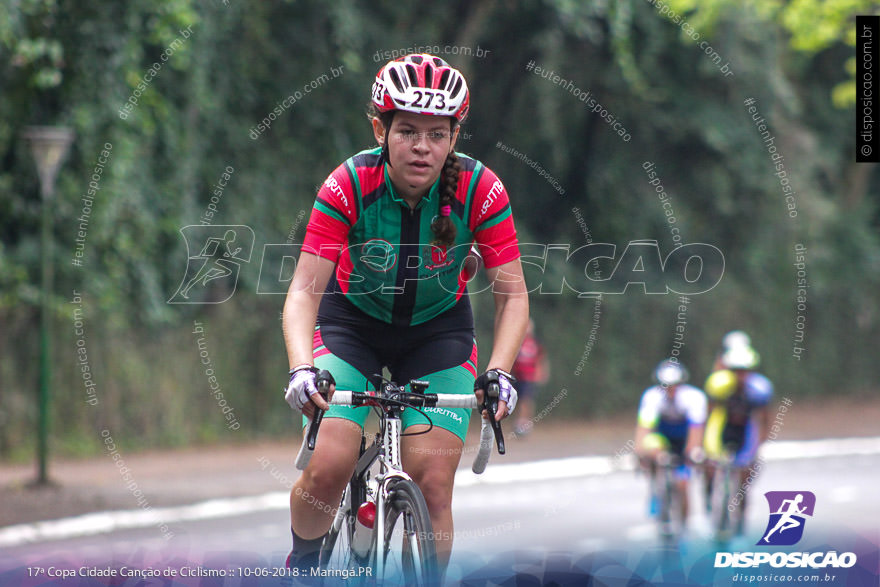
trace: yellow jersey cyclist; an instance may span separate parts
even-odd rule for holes
[[[658,458],[673,455],[679,463],[675,470],[676,486],[681,505],[681,528],[685,527],[688,514],[688,483],[691,476],[691,464],[702,460],[702,440],[707,411],[707,399],[702,390],[686,383],[689,378],[688,370],[676,360],[664,360],[655,368],[653,377],[656,384],[644,391],[640,401],[634,442],[636,454],[643,468],[647,469],[651,477],[651,515],[656,514],[659,506],[657,470]]]
[[[715,470],[712,461],[717,461],[726,456],[732,458],[732,466],[739,470],[739,484],[745,483],[756,460],[760,445],[767,440],[771,422],[768,406],[773,396],[773,386],[767,377],[755,371],[761,361],[758,353],[748,345],[735,344],[724,351],[720,359],[721,368],[710,375],[705,384],[705,389],[710,401],[710,413],[707,421],[704,443],[707,459],[705,470],[705,491],[707,508],[711,507],[712,486]],[[742,534],[744,525],[747,491],[735,515],[737,534]],[[753,479],[756,471],[751,472]]]
[[[393,381],[428,380],[432,393],[482,393],[488,371],[478,376],[473,316],[466,289],[472,263],[464,264],[475,243],[490,281],[495,305],[494,344],[486,366],[498,373],[501,391],[497,420],[514,411],[517,395],[509,373],[528,324],[528,301],[510,203],[502,181],[483,163],[453,150],[470,102],[465,76],[438,57],[414,53],[387,63],[377,74],[372,90],[370,121],[378,147],[357,153],[337,167],[319,189],[283,312],[283,330],[291,370],[285,399],[304,414],[304,425],[317,408],[327,410],[312,459],[292,489],[290,503],[293,546],[287,565],[301,568],[317,566],[319,548],[332,520],[331,516],[354,469],[368,407],[329,406],[316,391],[316,369],[329,369],[340,389],[356,390],[375,389],[373,376],[387,367]],[[440,570],[446,566],[452,545],[453,525],[451,506],[453,483],[470,417],[470,410],[428,408],[433,429],[418,412],[409,410],[403,416],[402,465],[424,493],[432,523]]]

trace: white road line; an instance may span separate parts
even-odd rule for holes
[[[857,501],[859,493],[859,488],[851,485],[837,487],[831,490],[830,494],[830,498],[833,503],[848,503]]]
[[[476,475],[467,470],[460,470],[456,476],[455,486],[465,486],[489,484],[506,484],[514,482],[542,481],[594,475],[604,475],[620,470],[627,471],[634,470],[636,461],[632,454],[619,459],[599,456],[576,457],[503,465],[490,466],[482,475]],[[880,436],[867,438],[852,438],[777,442],[769,441],[762,446],[760,454],[765,461],[775,461],[816,458],[835,456],[880,454]]]
[[[643,542],[655,539],[658,532],[656,523],[646,523],[627,528],[625,535],[627,540],[631,542]]]
[[[580,540],[576,544],[576,550],[583,552],[589,552],[604,550],[608,542],[606,539],[598,538],[588,538]]]
[[[44,541],[65,539],[111,532],[123,529],[142,528],[157,525],[229,517],[265,511],[288,509],[290,495],[286,492],[273,492],[256,496],[210,500],[187,506],[100,512],[56,520],[22,524],[0,528],[0,547],[9,547]],[[607,475],[616,471],[634,469],[634,458],[616,459],[604,456],[586,456],[511,464],[491,465],[481,477],[465,469],[457,471],[455,486],[502,485],[527,482],[543,482],[561,479]],[[880,454],[880,437],[768,442],[761,448],[761,454],[766,461],[775,461],[851,455],[869,455]]]
[[[167,524],[227,517],[269,510],[289,508],[289,494],[285,492],[274,492],[257,496],[210,500],[187,506],[160,508],[99,512],[56,520],[10,526],[0,529],[0,548],[48,540],[55,540],[111,532],[118,530],[154,526],[164,523]]]

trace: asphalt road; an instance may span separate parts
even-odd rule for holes
[[[454,500],[455,548],[448,578],[457,579],[502,556],[548,567],[555,556],[570,560],[593,553],[613,553],[624,558],[623,567],[634,570],[645,553],[657,550],[656,528],[647,514],[647,483],[641,475],[615,467],[625,462],[600,456],[491,467],[483,480],[461,471]],[[282,566],[290,545],[287,498],[283,491],[257,497],[201,504],[200,509],[171,508],[149,512],[153,517],[126,520],[121,514],[105,513],[105,528],[114,524],[120,529],[86,535],[75,534],[103,527],[96,519],[67,521],[67,537],[51,540],[30,535],[21,526],[17,537],[0,531],[0,586],[26,576],[26,569],[97,567],[181,568],[250,566],[269,568]],[[858,449],[824,450],[829,456],[809,456],[824,452],[810,448],[778,452],[748,491],[751,500],[745,537],[725,546],[730,550],[753,550],[768,521],[768,505],[762,494],[772,490],[812,491],[816,497],[815,513],[804,532],[814,546],[835,535],[862,541],[876,561],[880,536],[880,505],[876,488],[880,482],[880,440],[864,438]],[[713,548],[701,498],[692,487],[693,513],[688,535],[676,555],[684,567]],[[255,585],[238,576],[213,583],[206,579],[190,579],[181,584]],[[64,523],[57,523],[55,536],[65,536]],[[34,577],[32,584],[44,584],[48,576]],[[79,578],[57,584],[79,585]]]

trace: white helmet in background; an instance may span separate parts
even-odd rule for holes
[[[724,349],[730,349],[736,347],[751,347],[751,342],[750,337],[744,332],[740,330],[735,330],[725,334],[722,340],[722,345]]]
[[[727,369],[743,369],[750,370],[756,368],[760,363],[760,358],[757,352],[749,346],[736,346],[726,350],[722,355],[721,360],[722,365]]]
[[[680,384],[685,382],[689,379],[689,374],[686,368],[676,361],[670,360],[664,360],[655,368],[654,375],[655,381],[664,386],[671,386]]]

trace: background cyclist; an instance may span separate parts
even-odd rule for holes
[[[710,401],[710,414],[707,421],[704,445],[708,459],[705,470],[705,487],[707,507],[711,507],[711,498],[714,468],[711,461],[720,459],[728,453],[732,454],[734,467],[739,469],[739,483],[743,485],[750,474],[749,470],[755,462],[760,445],[767,440],[771,422],[768,405],[773,395],[773,385],[765,376],[753,371],[760,363],[760,356],[751,346],[740,344],[729,347],[722,355],[720,360],[722,368],[711,374],[706,381],[705,389]],[[747,498],[746,492],[735,514],[737,535],[743,533]],[[756,470],[751,473],[753,477],[757,474]]]
[[[393,380],[404,384],[415,378],[428,380],[433,393],[469,393],[485,385],[485,373],[477,377],[477,356],[472,317],[462,265],[475,241],[487,271],[495,303],[494,344],[486,366],[499,372],[502,392],[497,419],[505,417],[515,407],[516,395],[509,373],[528,323],[528,301],[508,195],[498,177],[480,162],[454,151],[460,125],[469,108],[468,86],[461,73],[436,56],[414,54],[389,62],[378,72],[373,86],[370,121],[378,148],[359,152],[335,169],[319,190],[306,232],[303,248],[284,307],[283,328],[291,370],[286,400],[307,416],[328,406],[314,388],[315,368],[330,369],[340,389],[364,390],[372,376],[387,366]],[[326,511],[337,505],[354,468],[364,422],[371,408],[331,407],[325,417],[313,457],[291,492],[293,546],[288,565],[315,566],[320,544],[332,520]],[[470,416],[469,410],[427,409],[435,426],[429,433],[402,438],[402,464],[423,491],[431,517],[441,570],[446,566],[452,545],[453,525],[451,506],[453,482]],[[428,430],[423,416],[410,409],[403,416],[404,429],[409,433]],[[305,494],[315,497],[314,506],[296,496]]]
[[[707,409],[707,400],[703,391],[686,383],[689,376],[687,369],[676,360],[663,360],[655,369],[653,377],[656,384],[644,391],[640,402],[635,437],[635,451],[643,467],[648,469],[652,481],[651,514],[657,513],[659,505],[657,471],[657,462],[661,455],[676,455],[680,460],[680,464],[676,469],[676,487],[681,500],[681,526],[685,527],[688,514],[688,481],[692,475],[689,463],[702,461],[702,442]]]
[[[722,337],[721,348],[717,354],[712,368],[712,372],[724,369],[721,359],[726,351],[732,348],[741,347],[751,347],[751,340],[748,334],[741,330],[735,330],[727,333]]]
[[[530,433],[534,425],[533,419],[535,411],[535,399],[542,385],[546,383],[549,377],[549,366],[544,348],[536,337],[534,321],[529,319],[527,332],[515,361],[512,372],[517,381],[517,389],[519,393],[518,409],[514,431],[518,437],[522,437]]]

